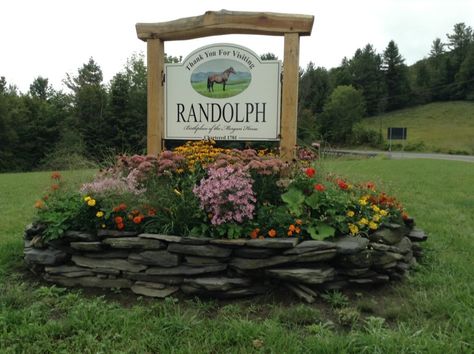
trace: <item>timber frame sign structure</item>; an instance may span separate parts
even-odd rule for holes
[[[202,16],[190,17],[167,22],[155,23],[136,23],[137,38],[147,42],[147,64],[148,72],[147,85],[147,153],[155,155],[161,152],[163,147],[163,136],[165,112],[164,107],[164,66],[165,56],[164,45],[165,41],[193,39],[203,37],[230,34],[247,34],[284,36],[283,80],[282,85],[281,112],[281,130],[280,147],[281,155],[284,159],[291,160],[295,152],[297,128],[299,65],[299,37],[310,35],[314,20],[314,16],[263,12],[242,12],[223,10],[219,11],[208,11]]]

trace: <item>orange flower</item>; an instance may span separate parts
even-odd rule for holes
[[[34,205],[34,207],[38,209],[42,209],[44,206],[44,202],[41,200],[37,200]]]
[[[256,228],[250,232],[250,236],[252,239],[256,239],[257,238],[260,231],[260,229],[258,228]]]
[[[403,220],[407,220],[409,217],[409,215],[405,212],[402,213],[402,218]]]
[[[126,210],[127,207],[125,203],[121,203],[121,205],[120,203],[118,207],[119,209],[120,210]]]
[[[42,199],[45,201],[49,199],[49,195],[45,195]]]
[[[115,223],[118,224],[122,224],[123,222],[123,218],[119,216],[118,216],[114,218]]]
[[[298,227],[296,227],[295,231],[298,235],[301,231],[302,230]]]
[[[302,225],[303,221],[300,219],[298,219],[294,222],[298,225]]]
[[[292,231],[288,231],[287,234],[289,237],[293,236],[293,232]]]
[[[118,223],[117,225],[117,229],[120,230],[124,229],[124,227],[125,227],[123,223]]]
[[[148,209],[148,213],[147,211],[148,216],[155,216],[156,214],[156,210],[153,208]]]
[[[55,180],[59,180],[61,177],[61,176],[60,172],[56,171],[51,174],[51,178]]]
[[[52,190],[54,191],[59,189],[60,188],[59,184],[52,184],[51,187]]]
[[[268,231],[268,235],[273,238],[276,237],[277,233],[275,229],[271,229]]]
[[[142,222],[143,218],[143,216],[142,215],[138,215],[133,218],[133,222],[136,224],[140,224]]]
[[[295,229],[295,225],[291,224],[288,229],[290,232],[294,232],[296,228]]]
[[[140,214],[140,211],[136,209],[135,209],[131,211],[131,214],[135,216]]]

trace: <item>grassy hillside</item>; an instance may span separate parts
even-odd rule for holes
[[[0,353],[84,353],[95,352],[114,353],[425,353],[472,353],[474,340],[474,294],[472,250],[474,246],[474,164],[460,162],[425,160],[371,160],[329,161],[317,167],[361,181],[370,180],[396,194],[430,237],[424,246],[426,255],[418,269],[403,282],[380,288],[367,288],[345,293],[330,293],[313,305],[302,304],[291,295],[254,297],[237,301],[224,301],[189,299],[150,300],[135,296],[126,291],[109,293],[105,298],[91,292],[60,288],[34,281],[22,264],[22,231],[33,215],[33,203],[50,183],[50,173],[0,174],[0,336]],[[341,325],[336,304],[349,299],[349,309],[361,315],[352,325]],[[78,181],[87,178],[93,171],[64,172],[65,179]]]
[[[406,143],[409,149],[448,153],[474,154],[474,102],[458,101],[456,102],[440,102],[396,111],[374,117],[366,118],[363,122],[363,126],[378,131],[381,127],[384,138],[386,138],[388,127],[407,127],[407,139]]]

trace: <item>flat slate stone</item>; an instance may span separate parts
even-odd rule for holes
[[[112,237],[118,238],[121,237],[136,237],[138,234],[138,232],[130,231],[109,230],[106,229],[101,229],[97,231],[97,236],[101,238]]]
[[[202,266],[207,265],[221,264],[222,263],[218,260],[220,259],[205,257],[185,256],[185,262],[190,265]]]
[[[219,264],[217,265],[212,265],[200,267],[194,266],[181,265],[177,267],[169,268],[159,268],[153,267],[146,270],[145,273],[149,275],[163,275],[167,276],[180,275],[193,275],[211,273],[215,273],[223,271],[227,268],[227,264]]]
[[[233,258],[229,263],[230,266],[241,270],[252,270],[264,268],[268,267],[287,263],[291,262],[294,256],[274,256],[274,257],[259,259],[240,258],[238,257]]]
[[[139,234],[138,237],[142,238],[159,240],[162,241],[171,242],[180,243],[183,238],[184,237],[171,235],[152,234],[146,233],[141,233],[143,234]]]
[[[125,250],[111,250],[109,251],[105,251],[98,253],[85,253],[84,256],[90,258],[100,259],[121,258],[128,258],[129,254],[130,254],[129,251]]]
[[[349,282],[355,284],[363,285],[367,284],[380,283],[384,283],[389,281],[390,280],[389,276],[385,275],[379,275],[369,278],[360,278],[348,279]]]
[[[39,224],[31,224],[27,225],[24,231],[24,237],[27,239],[31,239],[32,237],[37,235],[41,235],[44,230],[46,229],[46,225],[37,223]]]
[[[128,260],[135,263],[165,267],[173,267],[177,266],[180,262],[180,256],[176,254],[173,254],[165,250],[160,250],[158,251],[146,251],[139,253],[134,253],[129,255]]]
[[[24,250],[24,256],[26,262],[45,265],[54,265],[64,263],[68,258],[68,254],[60,250],[55,249],[51,248],[43,249],[29,248]]]
[[[283,253],[286,255],[301,254],[309,252],[318,251],[329,249],[336,249],[337,247],[335,243],[333,242],[313,240],[307,240],[309,241],[304,241],[296,245],[296,247],[288,250]]]
[[[184,284],[180,287],[182,292],[188,295],[205,295],[209,296],[210,295],[219,298],[232,298],[248,296],[256,295],[265,293],[268,289],[263,286],[254,286],[245,288],[233,289],[229,290],[225,292],[211,292],[206,290],[202,288],[195,287],[188,284]]]
[[[45,268],[45,272],[52,275],[61,275],[70,278],[89,276],[94,276],[94,273],[88,269],[87,269],[80,267],[68,265],[63,265],[59,266],[46,266]]]
[[[211,244],[222,246],[230,247],[235,248],[245,246],[247,239],[212,239],[208,242]]]
[[[403,260],[404,256],[398,253],[390,252],[375,252],[373,256],[373,265],[375,266],[379,266],[384,265],[402,260]]]
[[[373,233],[369,235],[369,239],[376,242],[383,243],[390,245],[398,244],[404,237],[407,231],[406,227],[396,224],[383,224],[383,227],[382,227]]]
[[[354,268],[344,269],[338,270],[338,273],[341,274],[354,277],[357,277],[366,275],[369,271],[370,268],[366,267],[367,268]]]
[[[248,287],[251,283],[250,279],[242,278],[216,277],[203,277],[201,278],[185,278],[184,283],[197,288],[202,288],[210,292],[217,292],[215,291],[224,292],[236,288]]]
[[[89,242],[96,241],[97,237],[93,234],[81,231],[76,231],[70,230],[72,231],[66,231],[63,236],[62,238],[67,240],[70,241],[76,241]]]
[[[116,269],[102,268],[92,268],[91,271],[95,274],[109,275],[113,275],[115,276],[120,275],[121,271]]]
[[[121,237],[119,238],[107,238],[102,241],[103,243],[112,247],[112,248],[125,249],[141,248],[148,249],[162,249],[166,248],[166,244],[158,240],[149,239],[137,237]]]
[[[170,252],[189,255],[198,256],[208,257],[225,258],[229,257],[232,251],[231,249],[221,247],[213,245],[188,245],[172,243],[168,247],[168,251]]]
[[[321,284],[327,281],[331,280],[335,277],[336,273],[335,269],[331,267],[323,267],[319,268],[286,268],[272,269],[266,270],[267,274],[272,277],[295,282],[299,282],[307,284]]]
[[[132,284],[131,280],[120,278],[114,279],[94,277],[89,276],[83,277],[74,278],[70,278],[58,275],[51,275],[45,274],[43,278],[47,281],[62,285],[68,287],[72,287],[76,286],[87,287],[113,288],[130,288]]]
[[[97,251],[101,251],[102,249],[102,243],[100,242],[71,242],[70,245],[71,248],[82,251],[88,251],[92,252]]]
[[[410,240],[414,242],[419,242],[426,241],[428,237],[427,237],[426,233],[423,230],[416,228],[412,230],[407,235]]]
[[[397,247],[400,251],[400,253],[404,254],[408,253],[413,250],[412,249],[413,245],[411,241],[408,237],[404,237],[400,242],[394,245],[394,247]]]
[[[257,248],[247,247],[241,247],[241,248],[234,249],[233,254],[238,257],[247,258],[257,259],[266,258],[277,255],[277,254],[281,254],[282,250],[282,249]]]
[[[123,272],[123,276],[128,279],[137,280],[148,282],[157,283],[161,283],[171,285],[178,285],[184,283],[184,276],[177,276],[155,275],[150,275],[143,272],[139,273],[127,272]]]
[[[364,268],[369,267],[373,264],[374,260],[374,256],[373,255],[375,251],[368,249],[355,254],[344,255],[338,259],[338,265],[344,268],[353,268],[351,267],[360,268]]]
[[[348,236],[345,236],[335,239],[335,242],[337,249],[338,254],[347,255],[351,254],[355,254],[367,248],[369,240],[365,238],[357,236],[358,237]]]
[[[103,269],[101,268],[133,272],[138,272],[146,269],[148,267],[144,265],[135,264],[131,263],[126,260],[122,259],[97,259],[89,258],[81,256],[73,256],[72,261],[79,266],[91,268]]]
[[[174,293],[179,290],[179,287],[175,287],[167,286],[163,284],[155,283],[148,282],[138,281],[131,288],[132,292],[136,294],[147,296],[149,297],[164,298]]]
[[[292,248],[296,246],[299,242],[297,238],[266,238],[264,239],[252,239],[246,241],[245,245],[250,247],[269,248],[283,249]]]
[[[309,252],[298,255],[295,255],[291,256],[291,261],[295,263],[312,262],[317,262],[326,261],[331,259],[335,257],[337,253],[337,251],[334,247],[334,249],[329,249]]]
[[[202,237],[183,237],[180,243],[182,244],[193,245],[202,245],[209,244],[210,241],[214,239]]]

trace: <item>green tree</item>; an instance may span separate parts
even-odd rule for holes
[[[380,103],[385,93],[384,73],[382,71],[382,59],[380,55],[376,53],[372,45],[368,43],[362,50],[358,48],[353,57],[349,62],[348,69],[351,79],[351,84],[357,89],[361,91],[364,96],[367,107],[366,107],[368,115],[373,115],[378,113],[381,109]]]
[[[337,86],[324,106],[324,111],[319,117],[320,131],[323,138],[332,143],[341,144],[348,142],[350,140],[354,124],[361,120],[365,113],[365,103],[362,93],[351,86]]]
[[[278,60],[278,58],[274,53],[268,52],[266,53],[265,53],[261,55],[260,54],[260,59],[263,60]]]
[[[406,106],[409,101],[410,95],[410,90],[408,78],[408,71],[403,58],[399,52],[398,47],[392,39],[389,43],[383,54],[383,70],[385,75],[386,93],[386,109],[391,110],[398,109]]]
[[[315,68],[313,63],[310,62],[300,78],[299,87],[299,108],[304,109],[308,109],[314,115],[321,112],[326,101],[330,93],[329,73],[325,68],[319,67]]]
[[[88,155],[96,159],[100,159],[106,151],[110,143],[105,137],[104,132],[111,127],[107,125],[105,119],[105,112],[107,100],[107,91],[102,83],[103,77],[102,71],[97,63],[91,57],[88,62],[79,68],[76,76],[71,76],[68,74],[64,82],[68,88],[72,90],[74,107],[73,114],[72,129],[77,131],[83,137]]]
[[[463,99],[474,100],[474,42],[468,50],[465,58],[461,65],[459,70],[456,76],[457,87],[459,94]]]

